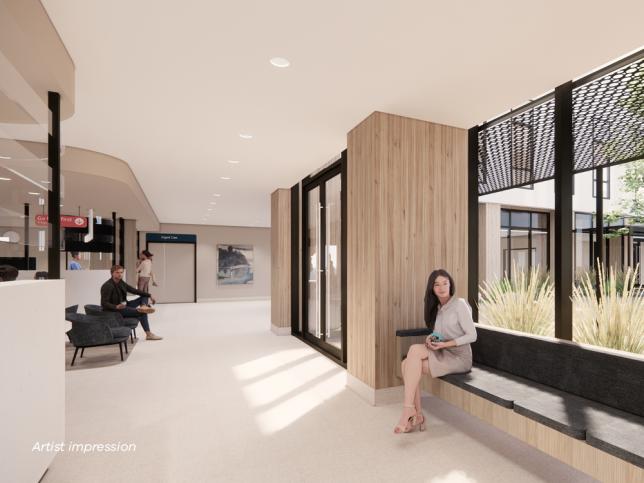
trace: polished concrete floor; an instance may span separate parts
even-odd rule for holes
[[[270,306],[268,301],[164,305],[151,318],[152,330],[166,338],[160,342],[140,340],[125,362],[113,364],[104,353],[96,364],[89,349],[76,370],[66,372],[66,443],[125,443],[131,451],[67,451],[59,453],[42,481],[46,483],[101,482],[425,482],[441,483],[508,482],[585,482],[594,480],[435,398],[423,399],[429,425],[426,432],[395,436],[391,433],[400,411],[400,405],[371,407],[345,385],[346,371],[293,337],[273,335],[270,331]]]

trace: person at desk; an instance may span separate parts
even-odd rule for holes
[[[68,270],[82,270],[82,267],[79,261],[80,261],[80,257],[79,252],[71,252],[71,255],[72,259],[69,263]]]
[[[102,285],[101,290],[101,305],[104,311],[118,311],[124,317],[130,317],[137,318],[146,333],[146,340],[161,340],[161,337],[151,332],[148,320],[148,314],[154,313],[156,310],[148,305],[148,299],[154,303],[154,299],[149,293],[141,291],[129,285],[122,279],[124,271],[123,267],[119,265],[114,265],[110,270],[111,278]],[[132,293],[140,296],[134,300],[127,301],[127,293]]]

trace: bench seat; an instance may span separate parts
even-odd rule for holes
[[[475,394],[497,404],[509,409],[513,409],[515,400],[522,399],[532,396],[538,393],[539,389],[534,386],[536,383],[514,376],[506,372],[500,371],[493,368],[481,365],[474,365],[469,373],[461,374],[452,374],[441,377],[443,380]]]
[[[475,364],[471,372],[464,374],[451,374],[440,378],[445,381],[458,387],[554,429],[576,439],[583,440],[597,448],[640,467],[644,467],[644,418],[612,408],[608,406],[483,365]]]

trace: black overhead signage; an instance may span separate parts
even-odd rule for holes
[[[178,234],[156,233],[146,233],[146,242],[167,243],[192,243],[196,244],[197,240],[196,235],[192,234]]]

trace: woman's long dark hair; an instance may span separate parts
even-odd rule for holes
[[[433,331],[435,325],[438,308],[440,304],[438,297],[435,294],[433,288],[437,277],[441,276],[447,278],[450,284],[449,295],[453,296],[455,292],[455,285],[452,277],[445,269],[439,269],[433,271],[430,275],[428,281],[424,301],[424,319],[428,328]]]

